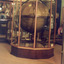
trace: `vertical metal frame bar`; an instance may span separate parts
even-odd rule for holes
[[[56,0],[55,5],[56,3],[55,10],[55,21],[54,25],[55,23],[54,30],[54,44],[55,46],[55,42],[56,34],[56,18],[57,14],[56,16],[57,12],[57,0]]]
[[[50,22],[49,26],[50,24],[49,29],[49,39],[48,46],[50,49],[50,44],[51,32],[51,22],[52,10],[52,0],[51,0],[50,7]]]
[[[11,15],[12,3],[10,3],[10,18],[11,16]]]
[[[20,7],[19,18],[19,29],[18,40],[18,47],[20,44],[20,35],[21,23],[21,14],[22,4],[22,0],[20,0]]]
[[[13,40],[13,28],[14,16],[14,5],[13,6],[13,13],[12,17],[11,28],[11,44]],[[13,4],[14,2],[14,0],[13,0]]]
[[[38,0],[36,0],[36,5],[35,16],[35,22],[34,33],[34,43],[33,48],[37,47],[36,46],[36,32],[37,20],[37,10],[38,4]]]
[[[16,9],[16,13],[17,15],[18,7],[18,0],[17,1]]]

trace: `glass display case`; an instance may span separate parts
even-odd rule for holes
[[[10,30],[11,31],[10,25],[11,27],[11,19],[12,21],[11,15],[12,17],[11,10],[12,8],[11,3],[13,2],[1,1],[0,2],[0,35],[5,37],[2,37],[6,39],[6,40],[10,40],[10,38],[9,38],[11,34]],[[9,36],[9,34],[10,34],[10,35]]]
[[[56,33],[56,19],[57,5],[57,1],[52,0],[46,1],[38,0],[32,1],[28,0],[24,3],[22,0],[18,1],[19,0],[15,1],[15,0],[13,1],[13,5],[14,3],[13,8],[12,22],[11,25],[12,23],[11,30],[11,54],[12,54],[19,57],[34,58],[34,59],[39,58],[49,58],[53,56],[54,54],[55,37]],[[54,3],[54,7],[53,5]]]

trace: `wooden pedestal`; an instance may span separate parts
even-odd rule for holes
[[[12,54],[18,57],[28,58],[35,59],[46,59],[52,57],[54,54],[54,48],[43,48],[45,49],[41,48],[31,48],[19,47],[11,46],[11,54]]]

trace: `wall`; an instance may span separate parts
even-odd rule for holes
[[[64,0],[62,0],[62,8],[64,5]]]

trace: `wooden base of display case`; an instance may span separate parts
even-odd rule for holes
[[[22,47],[18,47],[11,45],[11,54],[12,54],[18,57],[28,58],[35,59],[46,59],[51,57],[54,56],[54,48],[34,48]]]

